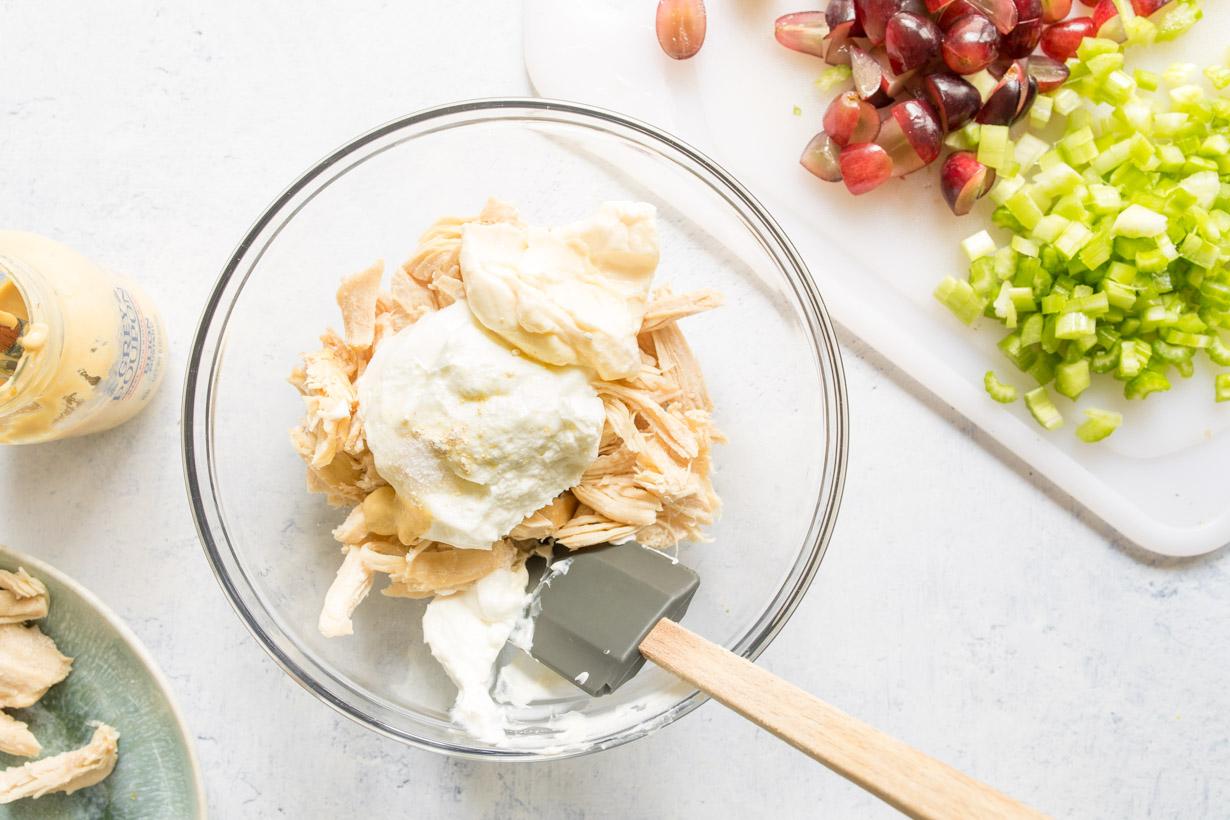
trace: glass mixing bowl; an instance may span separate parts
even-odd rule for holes
[[[785,623],[817,571],[837,514],[847,455],[847,407],[838,348],[826,310],[798,253],[763,207],[720,166],[668,134],[619,115],[575,104],[528,98],[447,104],[383,125],[333,152],[291,185],[259,218],[239,244],[212,293],[193,344],[186,380],[182,431],[187,482],[198,532],[220,583],[245,624],[285,671],[322,701],[375,731],[435,751],[478,758],[549,759],[601,750],[639,737],[693,710],[704,698],[652,665],[611,696],[592,700],[579,691],[517,711],[517,732],[501,747],[474,740],[452,724],[447,713],[456,692],[421,640],[422,603],[373,593],[356,611],[353,637],[325,639],[315,629],[320,605],[342,557],[329,532],[346,514],[305,490],[304,467],[287,439],[301,414],[301,400],[285,378],[326,327],[341,324],[333,297],[340,278],[382,257],[392,266],[410,255],[420,232],[441,215],[476,213],[490,195],[513,201],[532,224],[555,224],[582,217],[606,200],[645,200],[658,207],[662,257],[655,281],[678,291],[707,287],[723,291],[727,303],[717,310],[684,320],[684,329],[707,376],[718,423],[730,441],[714,449],[714,480],[725,506],[710,543],[682,546],[678,557],[698,571],[703,583],[683,623],[744,657],[755,658]],[[566,709],[586,718],[551,719]]]

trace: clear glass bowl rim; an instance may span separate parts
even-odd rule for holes
[[[754,661],[789,620],[815,576],[835,526],[846,476],[848,448],[848,408],[843,366],[834,327],[803,258],[765,207],[725,169],[690,145],[657,128],[618,113],[579,103],[545,99],[508,97],[467,100],[430,107],[380,125],[332,151],[284,190],[251,226],[230,257],[206,303],[193,340],[185,377],[181,416],[182,454],[187,492],[196,529],[214,575],[241,621],[275,662],[296,682],[337,712],[382,735],[419,748],[468,759],[530,761],[571,758],[622,745],[672,723],[708,700],[696,690],[661,714],[583,747],[546,752],[473,748],[440,741],[382,721],[323,685],[323,677],[347,690],[351,688],[302,652],[289,653],[269,632],[282,633],[259,600],[227,535],[217,499],[212,454],[212,398],[231,309],[264,249],[312,195],[282,214],[305,189],[373,142],[399,132],[428,131],[431,124],[454,117],[475,116],[470,123],[504,120],[544,121],[586,126],[627,139],[632,135],[653,144],[663,158],[684,165],[673,151],[689,163],[688,170],[716,189],[760,234],[760,239],[784,271],[817,345],[815,351],[821,367],[826,449],[816,507],[800,552],[781,589],[731,650]],[[255,252],[255,257],[240,275],[240,267]],[[350,690],[359,701],[365,696]],[[262,620],[253,609],[266,613]]]

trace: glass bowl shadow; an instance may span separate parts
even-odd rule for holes
[[[729,440],[714,451],[714,481],[725,507],[708,543],[681,546],[679,558],[697,570],[703,582],[684,625],[753,660],[787,621],[820,565],[837,514],[846,467],[847,407],[839,350],[828,315],[800,256],[765,209],[720,166],[670,135],[621,115],[577,104],[535,99],[497,99],[442,105],[383,125],[342,146],[300,177],[264,212],[239,244],[210,296],[191,349],[182,410],[183,455],[190,502],[201,541],[219,582],[246,626],[282,668],[321,701],[371,729],[401,741],[446,754],[485,759],[543,760],[598,751],[644,736],[702,704],[703,697],[652,665],[613,695],[595,700],[577,692],[520,710],[508,744],[496,746],[471,738],[448,721],[454,690],[421,641],[421,603],[373,594],[356,611],[354,636],[326,640],[315,630],[319,606],[342,558],[329,532],[346,514],[305,491],[303,466],[288,442],[288,432],[301,415],[301,402],[285,378],[326,327],[339,324],[333,296],[340,278],[381,258],[395,266],[411,253],[419,233],[441,215],[476,213],[490,195],[514,202],[530,223],[551,224],[576,219],[606,200],[645,200],[658,207],[662,257],[655,283],[680,291],[709,287],[726,295],[722,308],[685,320],[685,331],[706,373],[718,423]]]

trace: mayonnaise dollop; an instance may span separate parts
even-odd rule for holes
[[[469,305],[480,322],[510,344],[541,361],[558,365],[582,365],[593,369],[605,380],[634,376],[641,366],[637,340],[659,254],[655,207],[646,203],[611,202],[603,204],[593,216],[566,226],[546,228],[503,222],[465,224],[462,233],[460,264]]]
[[[499,569],[482,578],[465,591],[435,597],[428,605],[423,617],[423,635],[432,652],[459,690],[451,715],[454,722],[479,739],[494,743],[503,742],[507,712],[492,699],[491,692],[497,659],[529,601],[527,593],[528,573],[522,566]]]
[[[511,349],[477,323],[464,301],[424,317],[381,343],[357,387],[367,443],[381,476],[429,522],[420,537],[462,548],[487,549],[529,515],[578,482],[584,469],[595,460],[605,416],[603,405],[581,368],[546,366]]]

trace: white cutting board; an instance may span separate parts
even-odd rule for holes
[[[934,167],[855,199],[842,186],[819,182],[796,163],[805,143],[818,129],[827,98],[812,83],[825,66],[819,59],[786,51],[773,39],[773,21],[781,14],[811,6],[756,0],[710,0],[707,39],[699,56],[680,64],[662,55],[653,32],[653,0],[524,0],[525,65],[536,90],[541,96],[584,102],[615,110],[673,132],[726,166],[768,206],[802,252],[834,318],[1133,541],[1154,552],[1178,556],[1199,555],[1230,543],[1230,403],[1214,405],[1211,370],[1198,366],[1195,376],[1144,402],[1126,402],[1120,383],[1102,378],[1075,404],[1053,394],[1067,421],[1063,430],[1048,434],[1035,424],[1020,401],[1006,408],[988,399],[981,382],[988,368],[1024,390],[1035,386],[993,347],[1004,331],[988,319],[970,331],[930,296],[936,284],[946,273],[961,277],[968,268],[957,243],[987,224],[988,202],[964,218],[953,217],[940,197]],[[1133,50],[1129,65],[1159,68],[1181,59],[1206,64],[1224,59],[1230,10],[1222,3],[1205,2],[1205,19],[1176,42]],[[1084,445],[1072,433],[1089,405],[1123,411],[1125,425],[1099,445]],[[970,498],[970,504],[1012,504],[1012,499]]]

